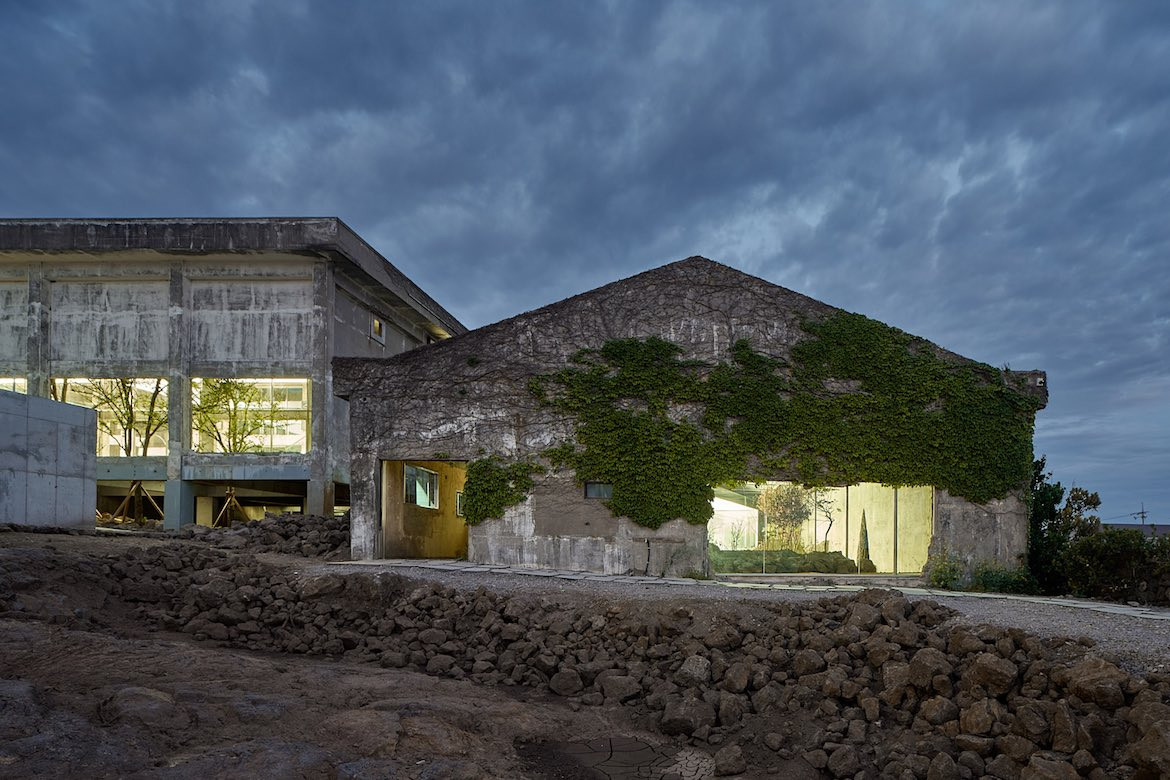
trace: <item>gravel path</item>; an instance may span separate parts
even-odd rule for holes
[[[1099,612],[1060,604],[1032,602],[1007,598],[972,597],[960,594],[927,596],[907,594],[910,599],[930,598],[959,612],[955,622],[1021,628],[1041,637],[1066,637],[1095,647],[1094,652],[1127,667],[1131,672],[1170,674],[1170,621]],[[300,559],[296,568],[307,576],[328,573],[372,573],[388,570],[413,579],[436,582],[464,591],[482,587],[492,592],[576,601],[619,600],[682,602],[697,600],[728,604],[785,601],[805,601],[844,594],[818,591],[735,588],[708,583],[689,585],[646,584],[624,581],[576,581],[524,575],[451,571],[418,567],[399,566],[382,568],[363,564],[325,564]],[[281,556],[281,563],[288,566],[298,560]]]

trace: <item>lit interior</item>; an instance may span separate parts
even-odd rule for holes
[[[167,380],[155,377],[135,378],[54,378],[51,385],[53,399],[91,408],[97,411],[97,454],[101,457],[165,456],[168,452]]]
[[[796,572],[906,574],[922,573],[933,529],[933,488],[926,486],[892,487],[875,483],[862,483],[845,487],[807,489],[789,482],[763,482],[716,488],[713,503],[713,516],[707,525],[713,571],[727,573],[792,573]]]
[[[303,378],[199,378],[191,381],[192,448],[199,452],[228,453],[308,453],[310,446],[310,380]]]
[[[27,380],[23,378],[13,377],[0,377],[0,390],[4,390],[23,394],[27,394]]]

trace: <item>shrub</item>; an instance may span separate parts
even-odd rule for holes
[[[982,562],[974,569],[970,590],[980,592],[1008,593],[1017,594],[1035,594],[1040,592],[1039,584],[1027,567],[1022,566],[1011,568],[992,562]]]
[[[715,572],[724,574],[739,573],[806,573],[851,574],[857,573],[857,564],[837,551],[802,553],[790,550],[722,550],[712,543],[708,549],[711,569]]]
[[[944,549],[941,554],[933,555],[929,557],[925,568],[928,584],[933,588],[949,590],[956,590],[963,579],[964,571],[962,562],[960,558]]]
[[[1078,541],[1094,534],[1099,529],[1099,520],[1092,512],[1100,506],[1098,494],[1074,486],[1066,492],[1060,482],[1051,482],[1051,473],[1045,472],[1045,459],[1041,458],[1033,463],[1033,476],[1028,495],[1029,519],[1028,552],[1028,566],[1042,593],[1059,594],[1070,591],[1069,570],[1069,551]]]
[[[1078,595],[1125,601],[1136,597],[1142,581],[1152,576],[1159,563],[1156,558],[1161,546],[1158,542],[1146,538],[1139,530],[1106,528],[1095,533],[1081,538],[1070,546],[1066,568],[1070,588]]]

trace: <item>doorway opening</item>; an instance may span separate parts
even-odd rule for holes
[[[466,463],[461,461],[415,460],[382,460],[381,473],[381,498],[383,558],[466,558],[468,543],[467,525],[463,516],[462,496],[466,477]]]

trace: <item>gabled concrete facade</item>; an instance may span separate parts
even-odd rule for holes
[[[177,527],[207,513],[230,483],[242,497],[276,504],[298,504],[311,513],[331,513],[338,498],[348,501],[349,439],[347,404],[332,393],[332,357],[385,357],[461,334],[464,326],[337,218],[258,219],[0,220],[0,382],[42,398],[52,395],[56,378],[160,378],[166,381],[167,424],[151,457],[98,457],[97,476],[101,489],[116,492],[134,479],[162,488],[167,527]],[[192,380],[219,378],[295,379],[309,391],[305,452],[272,453],[192,451]]]
[[[354,559],[427,555],[416,536],[396,521],[394,505],[402,502],[402,482],[387,477],[389,465],[442,461],[456,466],[493,454],[508,460],[539,458],[545,449],[573,438],[576,423],[539,402],[527,388],[530,378],[561,370],[580,348],[600,348],[610,339],[659,337],[682,347],[682,358],[713,364],[727,360],[734,342],[746,338],[757,352],[787,359],[794,344],[806,337],[801,321],[823,319],[839,309],[703,258],[688,258],[412,352],[381,360],[335,359],[335,390],[350,401],[352,445],[352,552]],[[675,575],[707,571],[706,527],[674,520],[653,531],[610,514],[603,503],[585,495],[571,472],[550,472],[539,477],[525,502],[467,531],[467,553],[470,561],[594,571]],[[961,551],[971,560],[994,560],[1013,565],[1026,544],[1026,514],[1019,493],[979,506],[936,489],[932,497],[933,529],[930,551]],[[1040,400],[1047,399],[1042,372],[1025,372],[1011,378]],[[930,344],[940,357],[959,363],[972,362]]]

